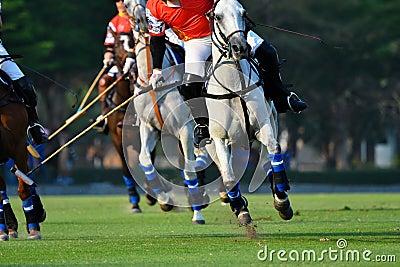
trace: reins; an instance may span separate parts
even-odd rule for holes
[[[212,76],[219,85],[230,93],[227,94],[219,95],[210,94],[205,91],[202,94],[202,96],[214,99],[230,99],[240,97],[262,85],[262,81],[259,76],[259,80],[255,83],[251,84],[250,86],[246,86],[244,79],[244,75],[240,75],[241,84],[243,89],[239,91],[234,91],[223,85],[218,79],[215,74],[215,71],[220,67],[227,63],[221,63],[223,58],[232,58],[232,50],[230,40],[233,35],[237,33],[243,33],[246,35],[246,30],[236,30],[232,32],[228,35],[223,34],[221,29],[218,23],[218,19],[215,24],[215,13],[214,13],[216,5],[219,3],[219,0],[214,3],[214,4],[212,9],[208,12],[206,14],[210,21],[211,37],[212,42],[214,46],[218,49],[221,55],[213,66],[209,75],[207,75],[207,80]],[[249,63],[251,69],[250,76],[252,72],[258,73],[258,71],[255,71],[255,62],[252,63],[249,59],[246,59]],[[239,61],[233,60],[238,71],[241,69]],[[246,23],[249,23],[254,24],[245,14]],[[216,25],[218,32],[217,32],[214,26]],[[251,75],[248,80],[251,81]]]

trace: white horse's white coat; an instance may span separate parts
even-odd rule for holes
[[[174,136],[180,141],[183,154],[184,164],[184,175],[186,180],[191,180],[196,179],[194,144],[193,137],[193,132],[195,124],[194,119],[189,108],[186,104],[176,86],[169,89],[157,89],[154,91],[163,123],[163,127],[158,119],[154,107],[155,103],[149,92],[141,94],[135,98],[134,105],[140,121],[140,130],[141,150],[139,156],[140,163],[144,166],[151,166],[154,164],[151,160],[150,154],[161,139],[160,132]],[[128,11],[137,24],[134,34],[137,41],[135,48],[136,57],[138,72],[138,78],[137,83],[145,87],[149,85],[149,77],[152,71],[151,67],[152,65],[149,44],[150,40],[150,36],[147,32],[147,22],[141,17],[139,21],[135,18],[144,15],[145,0],[125,0],[125,5]],[[183,65],[171,67],[170,62],[165,55],[163,65],[163,75],[166,81],[165,85],[182,82]]]
[[[219,37],[220,31],[229,39],[232,51],[231,56],[227,57],[222,56],[219,48],[220,44],[213,43],[212,52],[214,73],[210,79],[207,92],[214,95],[223,95],[229,93],[225,88],[235,92],[239,92],[249,86],[257,82],[259,78],[255,72],[251,68],[249,63],[245,58],[246,54],[246,37],[244,33],[245,26],[243,17],[244,11],[243,7],[236,1],[232,0],[216,0],[217,3],[214,11],[214,41],[218,38],[223,43],[222,38]],[[219,100],[207,98],[207,106],[210,117],[210,135],[214,142],[217,158],[214,158],[221,172],[225,186],[230,188],[236,184],[238,180],[235,176],[232,166],[232,147],[236,146],[244,149],[248,148],[249,143],[245,127],[245,120],[239,96],[235,98]],[[256,138],[262,145],[262,153],[259,160],[267,161],[265,153],[268,151],[271,154],[279,153],[279,144],[276,137],[277,133],[275,117],[271,102],[266,102],[261,86],[257,88],[246,93],[240,97],[244,100],[248,111],[250,126],[250,138]],[[235,65],[235,61],[239,61],[240,69]]]

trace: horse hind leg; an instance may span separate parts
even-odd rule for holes
[[[123,175],[123,178],[128,191],[129,201],[132,204],[131,213],[141,213],[142,211],[139,206],[140,196],[138,192],[137,193],[136,183],[133,177],[130,174],[129,176]]]
[[[0,191],[2,200],[4,214],[5,222],[8,231],[8,235],[10,239],[13,238],[18,238],[18,221],[11,206],[11,204],[5,190]]]

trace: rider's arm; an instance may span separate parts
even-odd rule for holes
[[[157,17],[153,15],[149,9],[146,9],[146,17],[148,22],[148,26],[149,32],[151,36],[150,45],[150,50],[152,55],[153,65],[153,69],[162,69],[162,64],[165,51],[166,47],[165,42],[165,35],[166,23],[162,20],[158,19]]]
[[[165,39],[165,35],[161,35],[163,36],[153,36],[151,37],[150,46],[150,50],[152,55],[153,65],[153,69],[162,69],[162,64],[164,55],[166,48]]]

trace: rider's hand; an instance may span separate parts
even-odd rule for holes
[[[165,80],[162,74],[162,70],[156,69],[154,69],[149,81],[149,84],[152,86],[153,90],[160,87],[164,85]]]
[[[112,58],[108,58],[110,59],[104,59],[103,62],[103,66],[104,68],[108,68],[114,65],[114,59]]]
[[[125,61],[125,63],[123,69],[123,73],[124,75],[128,74],[136,62],[136,60],[135,59],[131,57],[127,57]]]

